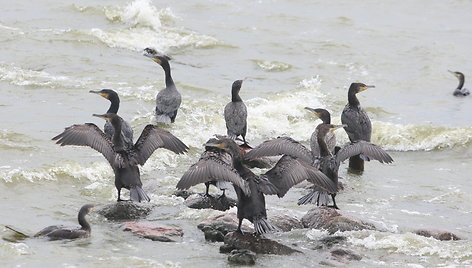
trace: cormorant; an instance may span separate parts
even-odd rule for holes
[[[361,106],[356,94],[369,88],[373,88],[376,86],[369,86],[362,83],[352,83],[349,88],[348,93],[348,103],[345,107],[341,115],[341,123],[347,125],[344,128],[351,142],[361,140],[369,142],[371,141],[372,126],[368,115]],[[364,160],[368,161],[370,160],[363,155],[357,155],[349,158],[349,167],[352,171],[361,172],[364,170]]]
[[[149,48],[144,48],[144,55],[150,58],[155,62],[159,64],[163,69],[165,73],[165,79],[166,87],[157,94],[156,99],[156,106],[155,113],[156,119],[158,123],[163,123],[169,125],[174,122],[179,108],[181,104],[181,94],[178,92],[171,75],[171,71],[169,61],[170,58],[164,55],[159,55],[155,49]]]
[[[309,107],[305,107],[305,109],[306,109],[313,112],[324,124],[331,124],[331,117],[330,113],[326,110],[321,108],[314,109]],[[310,141],[311,152],[314,158],[315,157],[320,156],[320,151],[317,139],[317,131],[316,127],[311,136]],[[327,144],[329,152],[330,151],[333,155],[335,150],[336,142],[336,137],[334,133],[335,132],[328,132],[325,140]]]
[[[28,237],[46,237],[50,240],[73,239],[89,237],[91,232],[91,228],[89,224],[86,220],[85,217],[90,211],[94,209],[94,205],[87,204],[81,207],[78,214],[78,221],[81,227],[79,228],[73,228],[67,227],[60,225],[49,226],[44,228],[34,235],[32,236],[16,230],[9,226],[5,226],[9,229],[23,236]]]
[[[76,124],[66,128],[63,132],[51,139],[57,141],[61,146],[68,145],[89,146],[102,154],[107,160],[113,169],[115,176],[115,185],[118,191],[118,201],[122,201],[120,196],[122,187],[130,190],[130,200],[139,202],[150,200],[143,190],[138,165],[144,165],[147,160],[156,149],[161,148],[167,149],[177,154],[181,154],[187,152],[188,148],[183,142],[169,132],[156,126],[150,124],[145,127],[140,136],[132,148],[126,148],[121,135],[116,135],[121,132],[121,125],[122,119],[117,115],[112,113],[108,113],[103,115],[94,114],[94,116],[99,117],[111,122],[112,126],[116,129],[111,141],[94,123],[87,123],[80,125]]]
[[[329,191],[334,189],[335,186],[330,179],[311,166],[290,156],[282,157],[274,167],[264,174],[257,176],[248,168],[244,166],[240,148],[232,139],[226,138],[221,138],[217,142],[205,143],[205,147],[213,147],[223,150],[231,155],[231,163],[215,155],[211,155],[206,158],[202,158],[196,163],[192,165],[177,184],[177,189],[187,189],[192,186],[204,182],[217,180],[232,182],[238,198],[237,207],[238,209],[237,214],[239,223],[237,231],[241,232],[241,226],[243,219],[247,219],[253,223],[256,234],[262,234],[270,231],[277,230],[267,220],[264,194],[276,194],[281,198],[293,186],[306,179],[311,178],[315,184]]]
[[[232,100],[225,107],[224,112],[224,116],[226,124],[228,138],[235,139],[240,135],[242,136],[244,144],[248,144],[245,139],[247,128],[247,110],[246,106],[240,97],[239,93],[243,80],[235,80],[232,85]]]
[[[112,113],[117,114],[119,109],[120,101],[118,94],[114,90],[108,89],[103,89],[98,91],[92,90],[88,91],[91,93],[97,94],[110,101],[110,106],[106,113]],[[122,137],[128,149],[129,148],[133,147],[133,131],[129,123],[122,119]],[[114,128],[109,121],[106,121],[104,127],[104,132],[111,141],[114,132]]]
[[[448,70],[451,73],[459,79],[459,84],[452,94],[455,96],[466,96],[470,94],[470,92],[468,89],[464,88],[463,87],[465,81],[465,77],[463,73],[459,72],[455,72]]]
[[[335,197],[338,190],[338,171],[340,163],[351,156],[359,154],[363,154],[382,163],[389,163],[393,161],[391,157],[382,149],[376,145],[365,141],[357,141],[347,145],[338,151],[334,156],[325,141],[327,133],[331,132],[341,127],[345,127],[345,125],[334,125],[321,123],[317,127],[317,140],[320,151],[320,156],[313,157],[313,154],[305,146],[294,140],[288,137],[279,137],[275,139],[266,141],[261,144],[246,154],[247,158],[251,159],[265,156],[288,155],[313,166],[314,168],[318,169],[330,179],[335,187],[328,190],[320,188],[316,183],[313,191],[299,200],[298,204],[305,204],[311,202],[316,196],[317,205],[327,205],[328,200],[327,195],[330,194],[333,200],[333,207],[338,208],[335,202]],[[308,181],[313,182],[310,178]]]

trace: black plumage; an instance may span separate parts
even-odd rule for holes
[[[169,132],[154,125],[147,125],[132,148],[127,149],[121,136],[116,134],[121,132],[121,118],[117,115],[112,113],[108,113],[103,115],[93,115],[111,122],[115,132],[111,140],[94,124],[89,123],[67,127],[62,133],[52,139],[62,146],[67,145],[89,146],[102,154],[107,160],[113,169],[115,176],[115,185],[118,191],[118,201],[121,201],[121,189],[125,188],[130,190],[130,199],[138,202],[145,201],[149,201],[149,197],[145,193],[142,188],[139,169],[137,165],[144,165],[147,160],[156,149],[161,148],[167,149],[177,154],[185,153],[188,149],[186,145],[176,137]]]
[[[202,182],[218,180],[227,181],[232,183],[235,189],[238,199],[237,207],[238,211],[237,213],[239,221],[238,231],[241,231],[241,226],[243,219],[247,219],[253,223],[257,234],[262,234],[276,229],[267,220],[264,194],[271,194],[283,197],[288,190],[294,185],[310,177],[317,181],[319,186],[331,190],[335,187],[329,179],[320,172],[312,167],[289,156],[283,158],[270,170],[264,174],[258,176],[243,164],[243,161],[240,148],[232,139],[222,138],[216,142],[208,143],[205,146],[217,148],[223,150],[231,155],[231,164],[226,160],[222,160],[216,157],[202,160],[191,166],[187,172],[183,175],[177,186],[178,189],[185,189]]]
[[[163,69],[165,73],[165,79],[166,87],[159,92],[156,97],[156,106],[155,111],[156,121],[159,123],[163,123],[168,125],[175,122],[176,115],[181,104],[182,98],[180,92],[178,92],[171,75],[171,70],[169,62],[170,58],[164,55],[161,55],[151,48],[146,48],[144,51],[144,55],[151,58],[155,62],[159,64]]]
[[[103,89],[98,91],[92,90],[88,91],[91,93],[97,94],[110,101],[110,106],[106,113],[112,113],[117,114],[119,109],[120,103],[120,99],[118,95],[114,90],[108,89]],[[126,121],[122,119],[121,122],[122,130],[121,134],[127,148],[133,147],[133,131],[130,124]],[[111,141],[114,131],[114,129],[110,122],[106,120],[104,127],[104,132]]]
[[[78,214],[78,221],[81,227],[79,228],[70,227],[66,227],[61,225],[55,225],[46,227],[41,230],[32,236],[26,234],[22,232],[16,230],[9,226],[5,226],[9,229],[23,236],[28,237],[45,237],[51,240],[74,239],[80,238],[89,237],[91,233],[91,228],[85,217],[90,211],[94,209],[94,205],[88,204],[81,207]]]
[[[459,83],[457,87],[453,92],[453,95],[456,96],[466,96],[470,94],[470,92],[468,89],[464,88],[463,88],[465,81],[465,77],[463,73],[459,72],[448,71],[451,73],[456,77],[459,79]]]
[[[314,115],[318,117],[324,124],[331,124],[331,117],[330,113],[326,110],[321,108],[317,108],[315,109],[308,107],[304,108],[314,113]],[[320,156],[320,151],[317,140],[317,135],[318,133],[316,127],[312,134],[310,140],[310,146],[311,152],[314,158],[315,157]],[[330,152],[334,153],[335,148],[336,144],[336,137],[334,133],[332,132],[328,132],[325,138],[325,141],[327,145]]]
[[[225,106],[224,111],[224,116],[227,130],[227,134],[229,138],[235,139],[240,135],[243,139],[244,143],[247,144],[245,139],[247,130],[247,108],[242,99],[240,98],[239,93],[243,80],[235,80],[232,85],[232,100]]]
[[[367,113],[361,106],[356,94],[374,86],[369,86],[362,83],[352,83],[349,88],[348,93],[348,102],[341,115],[341,122],[346,125],[344,128],[351,142],[353,142],[361,140],[369,142],[371,141],[372,127],[371,122]],[[350,158],[349,162],[349,166],[352,171],[361,172],[364,170],[364,160],[369,160],[363,155],[357,155]]]

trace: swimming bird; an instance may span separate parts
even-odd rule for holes
[[[370,88],[374,88],[375,86],[366,85],[362,83],[352,83],[349,88],[348,93],[348,102],[341,115],[341,122],[346,125],[345,130],[348,135],[350,141],[353,142],[360,140],[370,142],[371,140],[372,127],[371,122],[367,113],[361,106],[356,94]],[[349,169],[355,172],[362,172],[364,169],[364,160],[369,162],[369,159],[363,155],[357,155],[349,158]]]
[[[178,92],[171,75],[171,71],[169,61],[169,57],[164,55],[160,55],[157,51],[151,48],[144,48],[144,56],[151,58],[155,62],[159,64],[163,69],[165,73],[165,79],[166,87],[159,92],[156,97],[156,104],[155,113],[156,119],[158,123],[163,123],[168,125],[174,123],[177,113],[182,101],[181,94]]]
[[[232,85],[232,100],[225,106],[224,111],[224,116],[227,130],[227,134],[229,138],[235,139],[240,135],[243,139],[244,144],[247,144],[245,138],[247,130],[247,110],[246,106],[241,98],[240,99],[239,93],[243,80],[235,80]]]
[[[49,226],[44,228],[34,235],[32,236],[16,230],[9,226],[5,226],[9,229],[25,237],[45,237],[50,240],[73,239],[89,237],[91,233],[91,228],[85,217],[88,213],[94,209],[94,205],[88,204],[81,207],[78,214],[78,221],[81,227],[79,228],[75,228],[67,227],[60,225]]]
[[[331,124],[331,117],[330,113],[326,110],[321,108],[317,108],[315,109],[308,107],[304,108],[312,112],[325,124]],[[317,139],[317,136],[318,132],[316,128],[315,129],[312,134],[310,140],[310,146],[311,152],[314,158],[315,157],[320,156],[320,151]],[[335,153],[334,152],[336,144],[336,137],[334,133],[335,132],[327,132],[325,142],[327,143],[328,149],[333,155]]]
[[[316,183],[313,190],[307,195],[299,199],[298,205],[312,202],[313,198],[317,200],[317,205],[327,205],[328,199],[328,193],[332,198],[334,208],[338,208],[335,201],[335,197],[338,190],[338,170],[341,162],[354,155],[363,154],[382,163],[389,163],[394,160],[382,149],[376,145],[365,141],[358,141],[350,143],[342,148],[335,154],[330,151],[326,142],[326,137],[327,133],[332,132],[337,129],[346,126],[320,123],[316,128],[318,146],[320,150],[320,156],[313,156],[312,152],[303,145],[289,137],[281,137],[263,142],[247,153],[245,157],[250,159],[262,157],[266,156],[287,155],[294,157],[319,170],[332,181],[333,186],[330,190],[326,190],[327,187],[321,188]],[[313,182],[312,178],[307,180]]]
[[[156,126],[150,124],[145,127],[140,136],[132,148],[126,148],[122,136],[116,133],[121,133],[121,125],[122,120],[118,115],[111,113],[100,115],[94,114],[94,116],[110,121],[115,130],[114,134],[111,141],[94,123],[76,124],[66,128],[63,132],[51,139],[62,146],[68,145],[89,146],[102,154],[110,164],[115,174],[115,185],[118,191],[118,201],[122,201],[121,196],[121,189],[126,187],[130,192],[130,200],[139,202],[144,201],[151,201],[143,190],[138,165],[143,165],[156,149],[160,148],[164,148],[178,154],[182,154],[187,152],[188,148],[182,141],[167,131]]]
[[[110,106],[106,113],[112,113],[117,114],[119,109],[120,103],[120,99],[118,95],[114,90],[108,89],[103,89],[98,91],[94,90],[88,91],[91,93],[97,94],[110,101]],[[133,131],[129,123],[124,120],[123,119],[121,123],[122,127],[122,131],[121,135],[127,147],[129,148],[133,147]],[[104,132],[111,141],[114,132],[114,128],[109,121],[106,121],[104,127]]]
[[[308,178],[313,179],[314,183],[327,190],[332,190],[336,187],[326,176],[311,166],[290,156],[282,157],[274,167],[263,175],[257,175],[244,165],[240,148],[232,139],[226,138],[222,138],[205,144],[206,147],[215,147],[228,153],[231,157],[231,162],[214,155],[205,158],[201,158],[198,162],[192,165],[177,184],[177,189],[186,189],[197,184],[215,180],[232,182],[238,198],[237,207],[237,214],[239,221],[237,232],[241,232],[241,227],[243,219],[247,219],[253,223],[256,234],[261,234],[276,230],[267,220],[264,194],[277,195],[282,198],[291,187]]]
[[[455,96],[466,96],[470,94],[470,92],[468,89],[464,88],[463,87],[465,81],[465,77],[463,73],[459,72],[455,72],[448,70],[451,73],[459,79],[459,84],[452,94]]]

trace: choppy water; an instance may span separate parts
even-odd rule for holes
[[[332,112],[336,123],[347,100],[347,88],[351,82],[358,81],[377,86],[358,95],[373,121],[373,141],[390,151],[396,162],[392,165],[369,163],[362,177],[346,173],[346,166],[341,166],[340,175],[346,179],[347,188],[337,199],[343,211],[374,222],[390,232],[381,233],[368,231],[346,233],[349,247],[364,258],[349,265],[361,267],[464,267],[472,265],[472,183],[469,176],[472,156],[472,99],[452,97],[457,81],[447,69],[462,71],[466,76],[466,87],[471,87],[468,78],[472,72],[470,42],[472,27],[469,21],[472,2],[464,0],[448,1],[316,1],[300,0],[222,1],[206,0],[184,1],[26,1],[3,2],[0,19],[0,92],[0,224],[9,224],[31,232],[52,224],[76,225],[76,212],[83,203],[109,203],[116,199],[111,170],[101,155],[88,148],[60,148],[49,139],[73,123],[94,122],[100,126],[104,123],[90,114],[105,112],[109,102],[87,92],[91,89],[113,88],[121,95],[120,115],[130,121],[138,134],[147,123],[153,123],[154,96],[164,85],[162,68],[140,54],[143,48],[151,46],[172,56],[173,77],[184,98],[176,123],[169,129],[191,147],[189,154],[181,156],[158,150],[142,168],[143,187],[159,208],[152,219],[182,227],[185,233],[181,243],[159,243],[141,239],[120,231],[118,223],[107,222],[97,216],[91,216],[93,232],[91,239],[69,242],[50,242],[29,239],[19,243],[0,241],[0,266],[42,267],[129,267],[133,266],[174,267],[226,266],[226,255],[218,253],[218,244],[206,243],[196,224],[217,212],[192,210],[185,207],[182,199],[172,196],[175,185],[187,167],[198,159],[202,143],[215,133],[225,133],[223,107],[228,101],[232,81],[247,77],[240,92],[248,107],[249,121],[248,139],[254,144],[268,138],[286,134],[307,144],[317,121],[303,107],[325,107]],[[328,252],[313,249],[315,241],[327,234],[323,231],[306,229],[271,236],[287,244],[296,243],[305,254],[289,256],[259,256],[258,266],[316,266],[327,258]],[[296,206],[296,200],[304,191],[296,187],[283,199],[267,198],[268,214],[290,213],[301,217],[309,208]],[[443,242],[406,232],[417,227],[447,229],[467,239],[461,241]],[[340,142],[347,142],[347,135],[338,130]],[[0,227],[0,236],[9,233]]]

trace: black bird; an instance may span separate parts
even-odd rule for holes
[[[309,107],[304,108],[312,112],[325,124],[331,124],[331,117],[330,113],[326,110],[321,108],[314,109]],[[317,139],[318,132],[316,127],[311,136],[310,141],[311,152],[314,158],[315,157],[320,156],[320,151]],[[334,152],[336,144],[336,137],[334,133],[335,132],[328,132],[325,139],[329,151],[334,154]]]
[[[114,90],[108,89],[103,89],[98,91],[92,90],[88,91],[91,93],[97,94],[110,101],[110,106],[106,113],[112,113],[117,114],[119,109],[120,103],[120,99],[118,95]],[[123,119],[121,123],[122,127],[122,131],[121,135],[128,149],[129,148],[133,147],[133,131],[129,123],[124,120]],[[104,132],[111,141],[114,132],[114,128],[109,121],[106,121],[104,127]]]
[[[454,72],[449,70],[450,74],[451,73],[459,79],[459,84],[452,94],[455,96],[466,96],[470,94],[470,92],[468,89],[464,88],[463,87],[465,81],[465,77],[463,73],[459,72]]]
[[[140,136],[132,148],[126,148],[122,136],[116,133],[121,133],[121,125],[122,119],[117,115],[112,113],[108,113],[103,115],[98,115],[94,114],[94,116],[110,121],[115,130],[115,132],[111,140],[93,123],[87,123],[80,125],[76,124],[66,128],[63,132],[51,139],[57,141],[61,146],[68,145],[89,146],[102,154],[107,160],[113,169],[115,176],[115,185],[118,191],[118,201],[122,201],[121,197],[121,189],[125,188],[130,190],[130,200],[139,202],[151,200],[143,190],[138,165],[143,165],[156,149],[161,148],[167,149],[177,154],[182,154],[187,152],[188,148],[183,142],[169,132],[158,127],[150,124],[145,127]]]
[[[317,205],[327,205],[329,193],[332,197],[333,201],[333,207],[338,208],[335,202],[335,197],[338,190],[338,170],[341,162],[354,155],[361,154],[365,154],[371,158],[379,161],[382,163],[389,163],[393,161],[389,155],[382,149],[376,145],[369,142],[361,141],[357,141],[347,145],[338,151],[334,156],[325,141],[327,133],[331,132],[341,127],[345,127],[345,125],[334,125],[321,123],[316,127],[318,146],[320,150],[320,156],[313,157],[313,154],[305,146],[294,140],[288,137],[279,137],[275,139],[266,141],[256,147],[246,154],[247,158],[252,159],[266,156],[287,155],[294,157],[319,170],[329,178],[334,186],[328,191],[327,187],[321,188],[316,183],[312,192],[305,196],[299,199],[298,205],[310,203],[315,198],[317,201]],[[313,182],[312,178],[307,180]]]
[[[9,226],[5,226],[9,229],[25,237],[46,237],[50,240],[73,239],[89,237],[91,233],[91,228],[85,217],[88,213],[94,209],[94,205],[87,204],[81,207],[78,214],[78,221],[81,227],[77,228],[66,227],[61,225],[48,226],[32,236],[16,230]]]
[[[341,115],[341,123],[347,125],[344,128],[351,142],[353,142],[361,140],[369,142],[371,141],[372,126],[368,115],[361,106],[356,94],[369,88],[373,88],[376,86],[369,86],[362,83],[352,83],[348,91],[348,103],[345,107]],[[365,155],[357,155],[349,158],[349,169],[355,172],[362,172],[364,169],[364,161],[370,161]]]
[[[267,220],[264,194],[276,194],[281,198],[293,186],[310,177],[316,184],[325,189],[330,190],[334,189],[335,185],[323,174],[309,165],[290,156],[282,157],[274,167],[264,174],[257,176],[248,168],[244,166],[240,148],[232,139],[226,138],[221,138],[217,142],[204,144],[207,147],[213,147],[223,150],[231,155],[231,163],[217,156],[213,156],[206,158],[201,158],[198,162],[191,166],[187,172],[183,175],[177,186],[178,189],[187,189],[192,186],[197,184],[215,180],[232,182],[238,198],[237,206],[238,210],[237,215],[239,220],[238,231],[241,232],[241,226],[243,219],[247,219],[253,223],[255,228],[256,234],[262,234],[267,232],[277,230]]]
[[[247,110],[246,106],[241,98],[240,99],[239,93],[243,80],[235,80],[232,85],[232,100],[225,107],[224,112],[224,116],[226,124],[228,138],[235,139],[240,135],[243,139],[244,144],[247,144],[245,138],[247,130]]]
[[[165,73],[165,79],[166,87],[157,94],[156,99],[156,106],[155,113],[156,119],[158,123],[163,123],[169,125],[174,122],[179,108],[180,107],[182,98],[180,93],[178,92],[171,75],[171,71],[169,61],[170,57],[164,55],[160,55],[157,51],[151,48],[144,48],[144,55],[150,58],[155,62],[159,64],[163,69]]]

